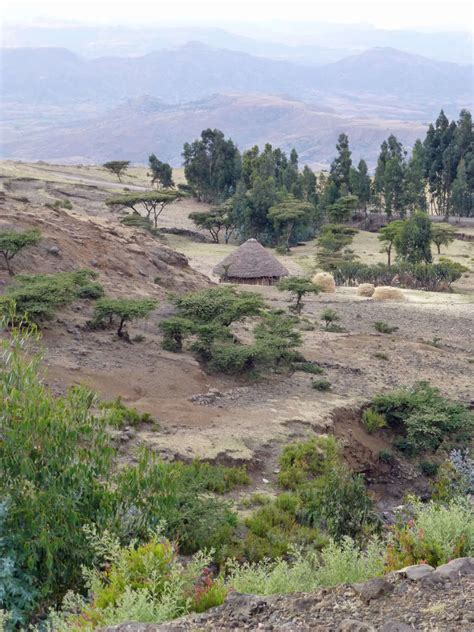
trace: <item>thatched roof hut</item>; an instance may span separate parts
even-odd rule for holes
[[[278,281],[281,277],[288,276],[288,270],[255,239],[249,239],[229,255],[214,268],[214,273],[220,277],[222,281],[232,283],[270,285]]]

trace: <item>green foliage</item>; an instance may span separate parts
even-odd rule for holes
[[[387,254],[388,261],[386,262],[389,268],[391,264],[391,256],[392,252],[396,239],[397,239],[404,224],[404,220],[396,220],[391,222],[386,226],[382,227],[379,231],[378,239],[382,242],[382,252]]]
[[[281,558],[274,560],[265,560],[259,563],[238,564],[232,561],[227,564],[228,575],[228,584],[238,592],[249,594],[268,594],[302,592],[310,592],[324,586],[332,586],[344,583],[361,582],[373,577],[383,574],[383,544],[374,539],[363,549],[359,548],[351,538],[345,538],[339,543],[331,542],[323,548],[321,554],[314,551],[304,552],[299,549],[293,549],[291,559]]]
[[[389,450],[383,449],[385,450],[381,450],[378,454],[378,458],[380,462],[390,465],[394,463],[395,460],[393,455]]]
[[[337,465],[326,470],[323,475],[317,478],[309,485],[301,489],[302,506],[299,514],[301,522],[309,526],[322,528],[332,537],[339,540],[346,536],[358,538],[377,528],[377,521],[373,512],[373,502],[366,490],[362,475],[354,475],[343,465]]]
[[[332,435],[316,437],[305,442],[298,442],[290,444],[284,448],[280,456],[279,461],[280,471],[278,477],[279,484],[284,488],[295,490],[304,483],[309,481],[320,475],[335,465],[339,454],[338,448],[335,440]]]
[[[296,303],[291,308],[298,314],[300,314],[303,306],[304,305],[302,301],[303,297],[307,294],[318,294],[321,290],[321,288],[310,280],[304,277],[289,276],[283,279],[276,285],[280,291],[289,291]]]
[[[123,175],[124,175],[130,164],[130,161],[120,160],[114,160],[106,162],[102,165],[105,169],[116,175],[120,183]]]
[[[316,390],[326,392],[324,391],[329,391],[331,388],[331,384],[329,380],[325,379],[322,379],[318,380],[312,380],[311,385],[312,388]]]
[[[126,406],[122,401],[120,397],[111,401],[103,401],[99,403],[98,408],[104,412],[104,417],[106,424],[116,428],[123,428],[126,426],[137,426],[143,423],[150,423],[154,421],[149,413],[141,413],[134,408]]]
[[[440,223],[433,223],[431,230],[431,238],[432,242],[436,245],[438,254],[440,254],[441,246],[443,245],[447,246],[454,241],[456,232],[454,228],[448,224]]]
[[[371,403],[373,409],[384,416],[388,424],[399,436],[396,442],[396,447],[408,454],[416,454],[424,451],[435,452],[451,445],[461,444],[471,439],[474,425],[474,414],[462,404],[448,399],[442,396],[438,388],[431,387],[427,382],[421,382],[410,388],[401,388],[392,392],[376,396]]]
[[[389,356],[386,353],[382,352],[375,352],[373,355],[373,357],[381,360],[387,361],[389,360]]]
[[[184,338],[195,330],[195,326],[192,320],[178,316],[176,316],[160,322],[159,327],[163,334],[162,348],[172,352],[178,352],[182,351]]]
[[[221,580],[214,580],[209,572],[210,555],[201,553],[194,556],[186,566],[179,560],[176,549],[168,540],[159,539],[155,536],[142,545],[131,544],[121,548],[118,541],[107,542],[107,548],[97,560],[105,570],[96,567],[87,570],[86,575],[89,598],[85,599],[78,595],[67,595],[60,613],[51,613],[47,628],[59,632],[89,631],[131,620],[138,623],[159,623],[176,618],[192,611],[200,612],[223,603],[227,592]]]
[[[193,189],[198,200],[207,202],[216,203],[222,202],[234,193],[241,169],[241,155],[231,139],[224,139],[224,134],[219,130],[206,129],[202,131],[201,136],[190,144],[185,142],[183,152],[185,176],[188,183]]]
[[[320,318],[324,321],[326,330],[328,330],[330,326],[340,319],[336,311],[328,307],[329,308],[325,308],[321,314]]]
[[[393,326],[388,324],[383,321],[375,321],[374,324],[374,328],[380,333],[387,334],[391,334],[398,330],[400,328],[397,326]]]
[[[429,264],[432,260],[431,250],[432,232],[432,224],[430,219],[426,212],[417,211],[407,220],[403,224],[394,241],[397,256],[402,260],[412,264],[424,263]]]
[[[120,338],[123,334],[123,326],[128,322],[138,319],[145,318],[156,306],[156,301],[152,299],[124,299],[102,298],[95,303],[93,319],[90,326],[97,327],[103,327],[113,325],[115,318],[119,324],[117,334]]]
[[[323,368],[314,362],[309,362],[306,361],[302,362],[294,363],[293,368],[298,371],[301,371],[306,373],[315,374],[321,374],[324,372]]]
[[[35,275],[18,275],[12,284],[8,287],[4,296],[0,298],[0,308],[3,314],[8,314],[12,303],[16,305],[16,313],[20,316],[27,315],[30,320],[39,323],[44,320],[52,318],[57,310],[70,304],[78,298],[91,298],[101,292],[101,286],[90,281],[96,277],[95,273],[89,270],[81,270],[73,272],[64,272],[48,275],[41,274]]]
[[[386,568],[390,570],[422,562],[435,566],[446,563],[452,559],[472,555],[474,551],[474,522],[472,518],[472,508],[467,498],[459,497],[450,501],[445,505],[432,501],[424,505],[418,499],[411,499],[412,508],[408,516],[401,516],[391,532],[386,557]]]
[[[197,323],[206,324],[211,322],[227,326],[248,316],[258,316],[265,306],[265,302],[261,295],[253,292],[239,291],[233,286],[221,286],[186,294],[176,299],[175,303],[180,315]]]
[[[351,252],[342,250],[350,245],[357,230],[341,224],[327,224],[322,227],[320,235],[317,241],[318,250],[317,255],[317,262],[320,267],[325,270],[332,271],[338,267],[343,262],[353,260],[354,256]]]
[[[26,247],[35,245],[41,240],[41,233],[36,230],[29,230],[27,231],[0,231],[0,254],[3,255],[7,269],[10,275],[13,275],[13,273],[10,262],[19,251]]]
[[[194,461],[189,467],[190,475],[195,477],[203,488],[214,493],[223,494],[233,490],[237,487],[248,485],[252,482],[248,474],[245,466],[237,467],[229,467],[218,465],[210,465],[209,463],[198,461]]]
[[[141,229],[146,231],[152,234],[152,235],[156,235],[157,231],[153,228],[153,224],[149,218],[138,214],[139,213],[132,213],[124,217],[119,221],[124,225],[133,228]]]
[[[351,194],[340,197],[336,202],[329,206],[328,206],[326,210],[329,220],[336,223],[341,223],[349,221],[354,214],[359,204],[358,196]]]
[[[315,207],[310,203],[296,198],[293,194],[288,194],[283,200],[274,205],[269,208],[267,218],[273,222],[278,239],[288,252],[289,251],[294,232],[299,226],[308,223]]]
[[[459,263],[448,260],[443,260],[436,264],[423,264],[397,263],[390,266],[385,264],[367,265],[358,261],[336,261],[332,272],[338,285],[345,284],[351,286],[358,285],[362,283],[372,283],[376,285],[391,285],[395,277],[401,287],[421,289],[432,291],[444,291],[449,290],[452,283],[458,280],[467,269]]]
[[[215,243],[219,243],[220,232],[224,231],[224,242],[227,243],[232,235],[236,228],[235,221],[233,214],[233,207],[231,203],[227,202],[213,208],[207,211],[202,211],[190,213],[189,217],[195,224],[199,228],[209,231],[212,238]]]
[[[362,424],[367,432],[371,434],[384,427],[388,424],[385,419],[381,414],[369,408],[363,411],[361,419]]]
[[[112,208],[127,208],[132,210],[134,214],[141,215],[141,210],[144,210],[146,219],[150,222],[153,215],[153,228],[157,229],[158,218],[166,207],[173,202],[184,196],[179,190],[173,189],[163,189],[158,191],[130,192],[111,197],[106,201],[106,205]]]
[[[153,186],[156,182],[161,187],[165,188],[165,189],[174,187],[174,183],[172,175],[172,167],[167,163],[161,162],[154,153],[149,156],[149,166],[151,171],[152,183]]]
[[[76,294],[77,298],[84,299],[88,299],[95,300],[104,296],[105,293],[102,285],[98,283],[92,281],[79,287]]]
[[[70,200],[66,199],[56,199],[53,204],[49,203],[46,203],[45,206],[52,209],[56,209],[65,208],[69,210],[70,210],[74,207],[73,206]]]
[[[438,464],[431,461],[424,460],[419,463],[419,468],[421,472],[425,475],[430,477],[434,477],[437,473],[439,468]]]

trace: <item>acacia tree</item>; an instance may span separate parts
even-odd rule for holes
[[[214,242],[219,244],[219,234],[224,230],[224,242],[227,244],[232,234],[236,228],[235,221],[233,217],[233,209],[232,204],[226,203],[206,211],[193,212],[189,216],[198,228],[208,230]]]
[[[136,214],[141,215],[140,209],[144,208],[147,219],[151,221],[151,216],[153,216],[153,221],[154,227],[156,230],[158,218],[166,207],[170,204],[183,196],[181,192],[176,190],[166,189],[167,190],[141,192],[137,193],[129,193],[112,197],[105,202],[110,207],[123,207],[131,209]]]
[[[431,238],[432,242],[436,245],[437,249],[438,255],[441,254],[440,249],[442,244],[443,245],[447,246],[454,241],[455,237],[455,230],[448,224],[443,224],[433,223],[431,228],[431,232],[432,236]]]
[[[91,325],[98,326],[112,325],[114,321],[118,321],[117,336],[123,337],[129,341],[128,335],[124,335],[123,327],[127,322],[145,317],[156,307],[156,301],[153,299],[125,299],[103,298],[97,301],[94,308],[94,315]]]
[[[296,198],[290,194],[281,202],[271,207],[268,211],[268,217],[273,223],[278,236],[283,243],[288,252],[290,249],[290,243],[296,226],[307,223],[311,215],[314,210],[314,206],[308,202],[303,201]]]
[[[378,239],[382,242],[383,246],[381,252],[386,253],[388,259],[387,264],[390,268],[391,264],[391,254],[396,240],[399,235],[402,228],[404,224],[404,220],[394,220],[386,226],[381,228],[379,231]]]
[[[119,182],[122,182],[121,178],[124,174],[130,165],[130,161],[120,160],[113,160],[115,161],[110,161],[103,164],[102,166],[107,170],[114,174],[118,177]]]
[[[28,246],[36,245],[41,240],[41,233],[37,230],[30,230],[28,231],[4,231],[0,232],[0,252],[3,256],[5,261],[6,267],[10,276],[14,274],[10,263],[13,258],[19,251]]]
[[[172,174],[172,168],[170,164],[162,162],[157,158],[155,154],[151,154],[149,157],[149,166],[151,171],[152,183],[153,186],[156,182],[161,188],[170,188],[174,187],[174,182]]]
[[[292,308],[297,314],[301,313],[304,304],[302,299],[305,295],[310,293],[314,294],[318,294],[321,290],[320,286],[319,286],[308,279],[303,277],[288,277],[281,280],[277,285],[278,289],[282,291],[286,291],[290,292],[295,300],[295,302]]]

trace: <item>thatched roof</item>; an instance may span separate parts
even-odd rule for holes
[[[255,239],[249,239],[238,248],[230,254],[214,268],[214,273],[222,277],[232,278],[249,279],[268,277],[275,278],[286,276],[289,274],[288,270]]]

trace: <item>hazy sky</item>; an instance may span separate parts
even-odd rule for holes
[[[307,22],[369,23],[379,27],[391,29],[421,27],[440,30],[458,28],[472,31],[473,17],[473,3],[456,1],[434,2],[427,0],[381,0],[374,2],[327,0],[323,1],[295,0],[223,0],[219,2],[203,0],[1,0],[4,24],[61,21],[76,21],[81,23],[146,25],[155,24],[182,24],[211,25],[224,24],[228,27],[234,21],[241,23],[252,23],[267,27],[276,22]]]

